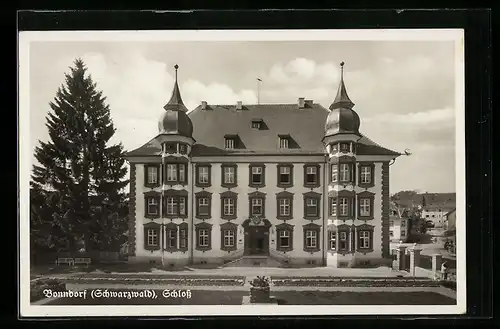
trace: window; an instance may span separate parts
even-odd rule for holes
[[[393,237],[394,235],[394,234],[393,230],[390,230],[389,233],[390,237]]]
[[[359,234],[360,245],[359,248],[366,249],[370,248],[370,232],[366,231],[360,231]]]
[[[318,200],[316,199],[309,198],[307,199],[306,200],[306,216],[317,216],[318,214]]]
[[[178,177],[177,176],[177,165],[175,164],[167,164],[167,181],[169,182],[173,182],[177,181]]]
[[[343,216],[348,216],[349,214],[349,207],[348,198],[342,197],[344,198],[340,198],[340,215]]]
[[[307,230],[306,233],[306,248],[316,248],[317,246],[317,232],[312,230]]]
[[[179,249],[186,249],[188,248],[187,243],[187,228],[181,228],[183,229],[179,229]]]
[[[401,233],[401,237],[405,237],[406,235],[406,231],[402,230]]]
[[[205,166],[199,166],[198,169],[198,182],[201,184],[209,184],[209,167]]]
[[[224,235],[224,244],[223,242],[224,247],[231,247],[235,246],[235,232],[232,230],[224,230],[223,237]]]
[[[158,215],[159,211],[158,210],[158,199],[155,197],[148,197],[147,200],[148,204],[147,205],[147,211],[148,215]]]
[[[279,246],[283,248],[287,248],[291,247],[290,242],[290,231],[284,230],[279,232]]]
[[[195,248],[196,250],[205,251],[211,250],[212,240],[211,242],[212,228],[213,225],[206,222],[201,222],[203,223],[196,224],[195,227]],[[221,240],[223,236],[221,231],[221,233]],[[222,246],[222,240],[221,242],[221,248]]]
[[[236,215],[235,214],[235,200],[231,198],[223,198],[223,215],[228,216]]]
[[[339,232],[339,250],[346,250],[348,249],[348,245],[347,232]]]
[[[179,144],[179,153],[182,154],[186,154],[187,152],[187,146],[184,144]]]
[[[336,154],[338,152],[339,148],[338,149],[338,144],[333,144],[331,147],[331,153]]]
[[[171,153],[176,153],[177,151],[177,143],[166,143],[164,144],[165,152],[170,154]]]
[[[179,182],[186,182],[186,175],[185,164],[180,164],[178,165],[179,177]]]
[[[349,152],[349,143],[342,143],[341,142],[340,147],[341,152],[345,153]]]
[[[202,216],[206,216],[209,215],[209,198],[207,197],[199,197],[198,200],[198,214]]]
[[[350,168],[349,164],[341,164],[340,167],[340,181],[342,182],[346,182],[350,181]]]
[[[167,230],[167,245],[168,249],[174,249],[177,247],[176,242],[177,234],[176,230],[172,229],[168,229],[170,230]]]
[[[337,182],[338,180],[338,164],[337,166],[336,164],[331,166],[331,182]]]
[[[335,250],[336,248],[336,232],[330,231],[329,234],[329,249],[331,250]]]
[[[167,196],[166,203],[167,207],[166,208],[166,214],[169,215],[177,215],[178,212],[177,203],[176,197],[170,196],[168,198]]]
[[[330,209],[330,215],[333,216],[337,216],[337,198],[331,198]]]
[[[281,198],[283,199],[279,199],[279,215],[282,216],[289,216],[290,214],[290,201],[289,199]]]
[[[371,169],[373,169],[369,166],[361,166],[360,179],[360,183],[363,184],[370,184],[372,180],[371,176],[372,174]]]
[[[179,214],[182,215],[186,215],[186,198],[184,197],[180,197],[179,200]]]
[[[159,166],[153,165],[146,165],[145,168],[145,185],[148,186],[155,186],[159,184],[159,176],[158,174],[159,170]]]
[[[313,185],[318,183],[318,167],[316,166],[307,166],[306,169],[306,185]]]
[[[261,215],[263,214],[262,210],[263,206],[263,199],[259,198],[255,198],[251,199],[251,214],[254,215]]]
[[[371,200],[367,198],[362,198],[358,201],[360,201],[360,206],[359,204],[360,210],[360,216],[370,216],[371,212],[370,211],[370,206]]]
[[[256,129],[260,129],[261,125],[262,124],[258,121],[253,121],[252,124],[252,128]]]
[[[209,247],[209,230],[207,229],[200,229],[198,232],[198,246],[203,247]]]
[[[156,229],[151,228],[147,230],[147,240],[148,246],[157,246],[158,244],[158,233]]]
[[[401,221],[401,227],[406,227],[406,221],[402,220],[404,221]]]
[[[157,168],[155,167],[149,167],[147,168],[148,174],[148,184],[154,184],[158,182],[158,175]]]
[[[392,220],[391,219],[389,223],[391,227],[394,226],[394,221]]]
[[[282,185],[287,185],[291,184],[291,168],[287,166],[280,166],[279,169],[279,183]]]
[[[263,167],[257,166],[251,168],[251,183],[255,185],[258,185],[263,184]]]
[[[234,184],[235,182],[235,167],[223,167],[224,177],[224,183],[227,184]]]
[[[228,149],[234,149],[234,139],[230,138],[229,138],[225,140],[225,148]]]
[[[289,145],[289,141],[288,138],[284,137],[281,137],[280,140],[280,148],[283,149],[288,149]]]

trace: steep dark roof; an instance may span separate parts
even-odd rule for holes
[[[193,146],[192,154],[196,156],[212,155],[241,154],[249,155],[254,154],[264,155],[269,154],[324,154],[325,152],[322,142],[324,134],[324,127],[329,111],[320,105],[313,103],[304,108],[299,108],[298,104],[273,104],[243,105],[241,110],[237,110],[235,105],[207,105],[204,111],[200,105],[188,114],[193,126],[193,138],[198,142]],[[375,143],[363,135],[358,142],[363,144],[358,145],[356,153],[360,155],[390,155],[397,156],[401,154],[390,150]],[[159,155],[161,149],[159,144],[153,139],[141,147],[127,153],[127,156],[138,156]],[[227,135],[237,136],[236,149],[232,150],[225,150],[225,139]],[[289,149],[279,149],[279,135],[289,135]],[[252,128],[252,121],[256,122],[256,118],[261,121],[261,129]]]

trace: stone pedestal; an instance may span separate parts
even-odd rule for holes
[[[442,263],[442,255],[440,254],[436,254],[432,255],[432,270],[436,279],[441,277],[441,272],[440,274]]]
[[[419,266],[420,264],[420,254],[422,250],[417,248],[411,248],[413,249],[409,249],[410,253],[410,268],[409,266],[410,275],[415,276],[415,268]]]
[[[403,246],[398,246],[398,248],[396,248],[396,262],[397,270],[404,270],[405,268],[405,263],[404,265],[405,260],[405,256],[406,250],[407,247]]]

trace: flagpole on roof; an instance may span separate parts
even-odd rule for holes
[[[260,104],[260,83],[263,81],[259,78],[257,78],[257,103]]]

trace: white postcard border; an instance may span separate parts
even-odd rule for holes
[[[18,37],[19,53],[19,186],[19,235],[20,269],[19,283],[20,291],[20,317],[127,316],[221,316],[254,315],[266,316],[305,315],[374,315],[461,314],[466,312],[466,286],[465,163],[465,128],[464,31],[460,29],[431,30],[425,29],[400,29],[378,30],[242,30],[234,31],[220,30],[166,31],[40,31],[20,32]],[[455,72],[456,108],[456,206],[457,216],[456,225],[457,264],[457,305],[379,305],[375,306],[309,305],[283,305],[277,306],[255,305],[224,305],[176,306],[172,305],[158,306],[144,305],[122,306],[118,305],[96,306],[65,306],[31,305],[29,288],[30,284],[29,194],[29,183],[31,168],[29,137],[30,131],[29,119],[30,103],[29,65],[30,61],[29,47],[31,42],[68,41],[76,42],[95,41],[131,42],[172,41],[317,41],[321,40],[342,41],[380,41],[384,40],[403,41],[456,41]]]

